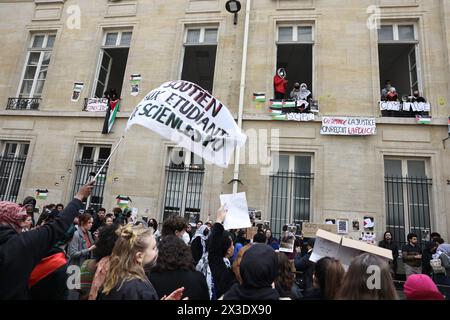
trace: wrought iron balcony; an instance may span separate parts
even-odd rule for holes
[[[8,103],[6,109],[9,110],[39,110],[39,106],[41,99],[42,98],[25,98],[19,97],[21,98],[10,98],[8,99]]]

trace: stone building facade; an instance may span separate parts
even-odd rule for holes
[[[259,210],[277,234],[283,224],[304,221],[324,223],[327,218],[347,222],[349,236],[360,237],[365,218],[372,216],[378,240],[386,229],[391,229],[398,240],[404,241],[407,233],[413,231],[424,237],[435,230],[448,239],[450,223],[450,141],[447,142],[450,92],[450,0],[253,0],[250,6],[246,55],[244,50],[246,4],[244,0],[235,25],[233,15],[225,10],[225,0],[125,0],[121,1],[29,0],[0,0],[0,102],[0,180],[0,197],[18,202],[38,189],[48,189],[48,197],[37,204],[68,202],[76,188],[101,164],[122,134],[129,115],[146,93],[166,81],[183,78],[201,84],[227,105],[237,119],[241,94],[243,98],[242,128],[252,142],[241,153],[242,164],[238,166],[238,192],[246,192],[249,207]],[[113,209],[118,195],[129,196],[139,215],[163,219],[165,213],[178,213],[192,219],[205,219],[219,207],[219,194],[232,192],[235,165],[226,169],[196,161],[186,151],[182,165],[170,165],[169,151],[176,145],[141,127],[132,127],[104,173],[92,203]],[[306,82],[321,109],[312,122],[273,121],[267,107],[273,95],[273,77],[278,67],[286,67],[290,90],[294,82]],[[431,124],[424,125],[400,112],[381,112],[379,102],[381,89],[389,78],[402,96],[411,94],[411,89],[418,89],[431,105]],[[376,118],[376,134],[368,136],[332,136],[320,134],[323,116],[336,116]],[[121,94],[121,106],[112,133],[102,134],[104,112],[85,112],[85,99],[94,97],[113,87]],[[131,95],[130,77],[140,75],[139,94]],[[253,101],[254,92],[266,93],[266,103],[261,106]],[[271,172],[269,164],[278,158],[279,172]],[[242,68],[245,68],[244,88],[241,93]],[[73,92],[81,82],[79,97]]]

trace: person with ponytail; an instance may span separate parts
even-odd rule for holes
[[[152,228],[146,228],[141,225],[137,226],[126,225],[121,227],[117,231],[118,237],[110,257],[110,267],[102,288],[99,293],[98,300],[158,300],[158,294],[144,272],[144,266],[150,266],[155,265],[158,255],[158,250]],[[183,294],[184,288],[179,288],[167,297],[165,296],[160,300],[180,300]]]

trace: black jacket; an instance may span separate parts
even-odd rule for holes
[[[232,300],[237,301],[241,300],[254,301],[280,300],[280,296],[277,290],[270,287],[258,288],[245,287],[236,283],[231,288],[224,296],[223,300]]]
[[[32,287],[30,289],[30,300],[66,300],[68,291],[67,284],[68,275],[67,274],[67,264],[65,264],[38,282]],[[47,257],[61,252],[65,254],[64,250],[58,248],[54,248],[46,255]]]
[[[303,300],[326,300],[321,289],[319,288],[311,288],[307,290],[305,290],[303,296]]]
[[[223,259],[224,258],[222,254],[223,252],[221,247],[224,231],[223,225],[219,223],[215,223],[211,231],[208,242],[208,261],[209,265],[212,275],[216,291],[217,298],[219,298],[226,292],[227,292],[236,281],[235,275],[231,268],[227,268],[227,267]]]
[[[304,257],[297,256],[295,260],[295,266],[297,271],[299,271],[303,272],[303,276],[304,290],[312,289],[313,285],[313,275],[315,267],[315,263],[309,260],[312,252],[311,250],[310,252],[303,256]]]
[[[151,272],[148,276],[150,281],[153,285],[159,297],[167,296],[180,287],[184,287],[183,298],[187,297],[191,300],[209,300],[209,290],[204,275],[197,271],[166,271],[162,272]]]
[[[31,273],[34,268],[48,253],[51,248],[60,240],[64,237],[64,233],[68,230],[74,219],[78,215],[78,211],[81,207],[82,203],[79,199],[74,199],[54,221],[31,231],[22,233],[18,233],[9,226],[0,225],[0,300],[23,299],[28,299],[28,281]]]
[[[159,300],[158,296],[156,292],[151,283],[143,281],[139,279],[133,279],[120,284],[110,291],[108,295],[104,295],[101,288],[97,300]]]
[[[392,251],[394,262],[398,258],[399,254],[399,252],[397,244],[394,242],[393,241],[389,242],[383,240],[379,242],[379,247],[387,249]]]
[[[200,237],[196,237],[191,243],[191,248],[192,256],[194,260],[194,265],[196,266],[202,257],[203,255],[203,248]]]

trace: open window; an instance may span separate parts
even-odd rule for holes
[[[184,52],[183,67],[181,77],[182,80],[186,80],[195,83],[211,93],[213,89],[213,85],[216,59],[218,28],[216,27],[204,27],[200,28],[187,28],[184,43]]]
[[[283,68],[286,70],[288,85],[286,93],[286,97],[291,92],[295,83],[305,83],[310,91],[313,92],[313,49],[314,41],[313,26],[309,25],[279,25],[278,28],[277,51],[277,56],[276,69]]]
[[[97,72],[94,85],[93,95],[98,98],[102,98],[107,90],[115,89],[119,97],[121,96],[121,92],[125,75],[125,71],[128,58],[130,44],[132,35],[132,31],[112,31],[106,33],[103,42],[100,54],[99,64],[97,68]]]
[[[393,87],[395,87],[400,99],[405,96],[410,96],[414,90],[421,90],[419,79],[418,60],[418,38],[416,32],[415,24],[390,24],[388,25],[382,25],[378,32],[379,45],[379,57],[380,91],[384,88],[386,81],[390,80]]]

